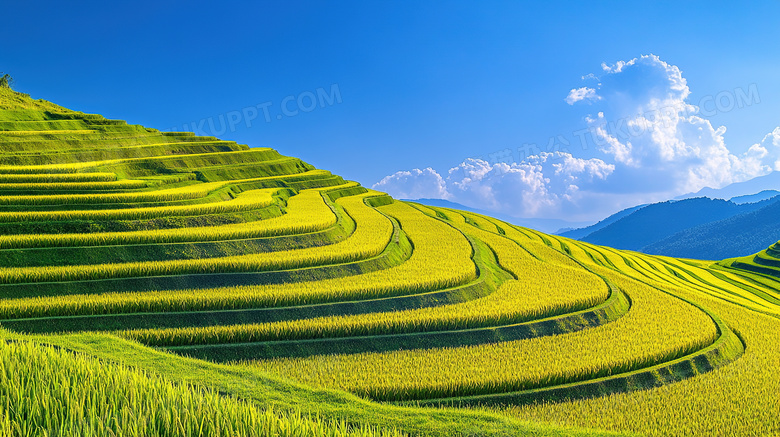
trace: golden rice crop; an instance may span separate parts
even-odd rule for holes
[[[0,166],[0,174],[28,174],[51,173],[74,173],[84,169],[111,165],[153,161],[163,162],[181,160],[183,155],[162,155],[164,156],[129,158],[94,161],[88,161],[65,163],[34,165],[8,165]],[[255,154],[262,154],[272,150],[269,148],[253,148],[248,150],[194,154],[190,154],[184,155],[188,158],[206,158],[217,155],[230,155],[238,157]]]
[[[780,409],[780,399],[777,395],[780,379],[780,344],[777,340],[780,324],[778,318],[748,310],[740,304],[733,304],[725,298],[717,298],[708,293],[703,293],[684,283],[668,289],[676,294],[693,300],[713,311],[738,333],[747,346],[743,355],[727,366],[699,376],[655,389],[613,394],[608,396],[557,403],[534,404],[508,409],[508,413],[523,420],[539,421],[567,426],[583,426],[619,432],[626,432],[655,437],[676,437],[682,435],[696,437],[724,436],[729,437],[780,435],[780,421],[777,414]],[[766,292],[778,287],[777,282],[767,285]],[[773,312],[777,314],[780,308],[776,306]]]
[[[270,205],[274,202],[273,196],[278,190],[278,188],[253,190],[241,193],[235,198],[228,201],[213,202],[201,204],[111,209],[38,211],[0,212],[0,222],[41,221],[90,220],[136,220],[170,216],[187,216],[230,213],[253,210]]]
[[[537,319],[546,315],[591,307],[608,298],[609,291],[604,281],[597,276],[584,270],[544,263],[537,260],[509,239],[461,224],[461,229],[487,243],[496,254],[501,265],[519,279],[506,281],[493,293],[486,297],[458,304],[410,310],[285,321],[272,323],[188,328],[152,329],[125,331],[121,335],[155,346],[172,346],[196,344],[247,342],[366,335],[428,331],[439,331],[503,325]]]
[[[516,227],[489,217],[481,216],[482,219],[486,221],[501,227],[507,238],[512,240],[538,260],[557,265],[567,266],[578,269],[582,266],[565,253],[555,250],[546,244],[547,236],[531,229]],[[466,212],[459,212],[465,215],[476,216]]]
[[[53,315],[93,314],[168,311],[184,311],[267,307],[308,304],[342,300],[355,300],[384,297],[451,287],[466,283],[476,278],[476,269],[471,257],[472,249],[468,241],[461,233],[444,223],[432,220],[412,207],[399,202],[378,208],[397,219],[415,247],[410,258],[402,264],[383,270],[341,278],[285,284],[228,287],[203,290],[176,290],[124,293],[106,293],[98,295],[77,295],[0,300],[0,318],[20,318]],[[363,202],[357,195],[338,199],[345,208]],[[368,219],[356,214],[352,217],[358,223],[356,233]],[[367,215],[378,214],[372,208],[360,208],[356,210]],[[377,194],[369,191],[365,196]]]
[[[766,290],[754,283],[741,280],[729,272],[721,272],[711,269],[712,263],[702,263],[696,264],[686,263],[672,258],[648,255],[638,253],[618,251],[610,248],[595,246],[580,242],[570,242],[570,247],[580,246],[591,257],[609,260],[609,267],[633,277],[640,278],[663,287],[685,288],[718,298],[728,300],[759,311],[778,314],[778,307],[772,298],[760,298],[774,293],[772,289]]]
[[[320,190],[305,190],[289,199],[285,215],[264,220],[218,226],[151,230],[124,232],[110,232],[79,234],[32,234],[0,236],[0,249],[20,248],[55,247],[165,243],[193,241],[217,241],[234,239],[257,238],[278,235],[311,232],[323,229],[336,223],[337,219],[330,207],[324,202]]]
[[[365,195],[342,198],[338,201],[357,224],[356,230],[347,239],[329,246],[314,247],[284,251],[211,258],[137,262],[68,266],[24,267],[0,268],[0,283],[49,282],[166,275],[262,271],[292,269],[324,264],[350,262],[375,256],[382,252],[387,245],[393,232],[393,225],[388,219],[364,203]]]
[[[726,269],[718,269],[710,262],[683,261],[600,247],[549,235],[547,239],[559,239],[579,261],[592,266],[604,264],[609,268],[697,302],[725,319],[726,323],[737,330],[748,346],[740,358],[723,368],[680,382],[655,389],[616,394],[596,398],[563,402],[530,404],[509,409],[508,413],[524,420],[531,420],[568,426],[581,426],[653,436],[673,436],[686,435],[704,437],[712,436],[775,435],[780,431],[780,422],[774,412],[780,411],[780,401],[773,390],[780,385],[778,372],[766,371],[780,367],[780,347],[773,332],[780,330],[780,323],[776,318],[744,310],[761,294],[771,295],[777,288],[777,282],[744,281]],[[766,299],[760,299],[760,311],[778,314],[780,307],[771,305]],[[339,361],[330,364],[338,369]]]
[[[714,263],[709,269],[714,273],[722,276],[727,280],[741,288],[748,290],[754,295],[754,299],[758,299],[762,303],[768,300],[772,305],[772,313],[778,313],[777,307],[780,302],[780,287],[777,283],[777,280],[748,272],[725,268]]]
[[[519,390],[601,375],[644,366],[699,349],[713,342],[718,335],[717,328],[707,314],[695,307],[644,284],[618,276],[611,278],[632,297],[633,306],[629,314],[616,322],[597,328],[565,335],[473,347],[346,355],[310,358],[269,360],[258,363],[263,368],[315,385],[342,388],[377,399],[392,400],[454,396]],[[496,251],[500,263],[506,267],[511,264],[505,250],[497,250],[499,238],[484,231],[470,230]],[[540,280],[538,271],[519,276],[526,285]],[[560,281],[567,273],[552,270],[550,279]],[[447,216],[461,226],[467,226],[464,220],[451,212]],[[601,273],[612,273],[601,268]]]
[[[127,203],[152,202],[167,202],[202,198],[215,191],[229,185],[250,183],[288,178],[290,174],[273,176],[234,180],[190,184],[173,188],[133,192],[110,193],[70,194],[40,195],[0,196],[0,205],[60,205],[83,204]],[[298,177],[331,174],[322,170],[311,170],[295,175]],[[116,181],[117,184],[124,183],[130,181]],[[144,181],[138,181],[146,185]],[[132,182],[133,185],[139,182]]]
[[[168,148],[178,154],[183,154],[183,150],[190,148],[198,148],[205,145],[216,146],[228,146],[236,144],[234,142],[222,140],[216,140],[212,141],[171,142],[157,143],[132,144],[120,145],[114,145],[108,150],[113,151],[133,151],[147,149],[164,149]],[[60,154],[66,154],[84,152],[105,152],[107,149],[91,144],[87,145],[81,144],[82,147],[76,147],[58,148],[50,153],[50,155],[55,153]]]
[[[118,180],[116,174],[103,172],[96,172],[92,173],[70,173],[54,174],[50,173],[36,174],[0,174],[0,183],[14,183],[18,184],[35,183],[52,183],[57,182],[61,183],[72,182],[109,182]]]
[[[61,135],[84,134],[90,134],[96,132],[92,130],[81,129],[77,130],[62,130],[24,130],[4,131],[0,131],[0,135],[7,136],[18,136],[41,135]]]
[[[201,198],[218,189],[231,183],[221,180],[220,182],[197,183],[180,187],[151,191],[120,193],[63,194],[49,195],[38,195],[0,196],[0,205],[56,205],[79,204],[112,203],[147,202],[158,202],[184,200]]]
[[[51,182],[29,183],[19,184],[21,183],[0,183],[0,191],[7,191],[11,190],[20,191],[48,191],[46,190],[59,191],[69,190],[78,191],[101,190],[109,190],[132,189],[146,188],[149,182],[142,180],[118,180],[116,181],[100,181],[78,182]]]
[[[635,281],[616,276],[611,279],[632,298],[632,307],[628,314],[614,322],[598,327],[569,334],[469,347],[327,356],[259,361],[254,365],[315,386],[339,388],[376,399],[389,400],[422,399],[516,391],[607,375],[649,365],[699,349],[713,342],[718,334],[716,326],[706,313],[678,299]]]
[[[687,260],[683,261],[672,258],[618,250],[606,247],[597,246],[556,236],[546,236],[550,241],[557,240],[566,247],[570,253],[585,264],[602,266],[663,288],[669,288],[693,290],[704,295],[737,303],[742,306],[766,313],[780,314],[780,309],[777,305],[778,297],[776,283],[769,284],[744,280],[728,270],[719,269],[717,265],[711,262]]]
[[[337,316],[269,323],[189,328],[151,329],[125,331],[122,335],[151,345],[164,346],[195,344],[243,342],[364,335],[426,331],[437,331],[502,325],[535,319],[555,311],[589,307],[605,300],[609,294],[606,284],[598,277],[581,269],[577,270],[562,266],[549,265],[538,261],[511,240],[464,224],[463,216],[451,213],[450,218],[466,233],[487,243],[496,254],[502,266],[521,280],[505,281],[494,294],[464,303],[439,307],[348,316]]]
[[[722,316],[748,344],[744,355],[729,365],[706,374],[657,389],[561,403],[529,405],[507,411],[520,419],[657,436],[779,436],[780,347],[776,333],[780,331],[777,281],[701,262],[691,262],[602,248],[517,227],[472,214],[446,211],[451,223],[472,238],[484,241],[496,254],[499,264],[516,276],[488,296],[459,304],[394,312],[287,321],[267,324],[190,329],[133,331],[122,334],[156,344],[253,341],[461,329],[512,323],[542,316],[557,309],[596,304],[606,297],[606,286],[593,272],[611,279],[629,295],[634,305],[628,314],[614,323],[570,334],[481,346],[266,361],[259,366],[320,386],[344,388],[366,396],[389,400],[500,392],[594,378],[652,364],[702,347],[713,340],[718,333],[707,314],[658,289],[692,300]],[[240,435],[375,435],[375,430],[357,430],[346,425],[263,410],[253,404],[185,384],[173,385],[160,377],[80,355],[26,343],[0,343],[0,436],[75,435],[92,436],[201,435],[227,436]],[[279,306],[394,296],[464,284],[477,276],[469,243],[457,230],[399,203],[378,209],[398,220],[415,248],[408,261],[382,271],[331,280],[228,288],[61,296],[22,299],[0,298],[0,318],[149,311],[165,312]],[[146,157],[36,166],[0,166],[0,191],[18,190],[23,196],[0,196],[0,205],[49,205],[62,210],[74,205],[191,200],[188,205],[76,211],[0,212],[0,223],[27,220],[115,220],[246,211],[272,204],[275,190],[246,191],[231,201],[205,203],[220,198],[213,190],[263,179],[287,178],[291,175],[214,183],[210,192],[201,184],[133,193],[58,194],[32,195],[32,191],[130,190],[144,187],[145,181],[118,180],[114,173],[75,173],[87,169],[107,171],[122,168],[217,168],[227,162],[239,169],[249,167],[253,151],[190,155]],[[268,254],[171,262],[17,269],[0,267],[0,282],[65,280],[195,272],[240,271],[337,262],[376,253],[389,238],[387,219],[378,226],[380,216],[354,198],[338,201],[358,224],[350,244]],[[322,229],[335,223],[335,215],[315,190],[290,197],[285,216],[255,222],[200,228],[86,234],[0,235],[0,249],[160,243],[250,238]],[[34,131],[40,123],[19,126],[21,131],[0,133],[22,151],[21,141],[59,141],[62,134],[74,136],[84,148],[56,146],[57,159],[77,150],[84,156],[103,147],[79,135],[99,133],[63,123],[68,130]],[[118,152],[161,147],[178,143],[110,146]],[[286,158],[263,162],[279,174]],[[64,344],[106,338],[97,335],[63,340]],[[180,153],[197,143],[180,143],[168,150]],[[437,211],[420,207],[433,217]],[[221,367],[226,373],[242,369]]]

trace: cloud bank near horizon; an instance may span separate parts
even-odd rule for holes
[[[431,168],[400,171],[385,177],[372,186],[399,198],[433,198],[450,200],[471,207],[525,218],[559,218],[573,220],[596,220],[620,209],[644,203],[664,200],[708,187],[718,188],[780,170],[780,126],[742,154],[733,154],[725,144],[723,126],[715,127],[701,115],[701,108],[688,101],[690,90],[680,68],[665,62],[655,55],[644,55],[627,61],[620,61],[612,65],[602,64],[600,75],[588,74],[582,78],[586,86],[572,89],[564,99],[567,104],[586,109],[583,116],[598,156],[585,159],[573,156],[569,151],[540,152],[517,163],[490,163],[481,159],[467,159],[443,175]]]

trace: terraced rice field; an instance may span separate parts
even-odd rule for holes
[[[0,248],[0,333],[6,341],[0,352],[0,434],[5,435],[350,435],[604,435],[608,432],[654,435],[779,435],[780,350],[775,336],[780,330],[780,249],[774,247],[752,257],[718,263],[651,256],[592,245],[521,228],[480,215],[398,201],[276,152],[183,133],[164,133],[0,92]]]

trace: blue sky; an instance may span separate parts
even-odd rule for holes
[[[591,220],[639,202],[660,200],[703,185],[722,185],[774,170],[773,137],[766,138],[780,123],[780,31],[775,24],[780,2],[766,2],[748,7],[726,2],[266,2],[217,2],[134,2],[131,6],[113,2],[22,2],[4,6],[0,69],[16,77],[16,89],[68,107],[165,130],[189,128],[210,133],[209,119],[220,137],[255,146],[269,146],[370,186],[390,175],[378,188],[396,195],[437,195],[473,206],[518,216]],[[721,96],[720,110],[691,122],[690,113],[676,114],[676,130],[664,132],[676,145],[645,132],[637,138],[614,136],[619,144],[580,146],[575,133],[606,123],[632,119],[630,114],[652,111],[658,100],[696,105],[710,97]],[[753,93],[748,105],[729,107],[737,89]],[[521,151],[564,152],[523,163]],[[675,75],[684,79],[687,92],[674,94],[667,79]],[[329,99],[312,104],[318,92]],[[565,141],[546,147],[550,137]],[[232,118],[235,129],[222,128]],[[709,143],[702,143],[702,127]]]

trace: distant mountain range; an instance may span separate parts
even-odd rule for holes
[[[701,190],[714,197],[696,197],[638,206],[621,211],[589,227],[561,232],[562,236],[601,245],[659,255],[687,258],[716,260],[747,255],[755,253],[780,240],[780,191],[768,189],[754,194],[743,194],[747,190],[773,182],[774,178],[763,177],[760,183],[741,183],[736,187],[729,186],[719,190]],[[725,200],[720,197],[738,192],[736,197]]]
[[[758,202],[764,200],[780,195],[780,191],[774,190],[765,190],[756,194],[739,196],[729,199],[733,202],[737,204]]]
[[[677,253],[673,254],[665,249],[672,245],[678,233],[705,225],[756,211],[777,201],[774,197],[760,202],[738,204],[723,199],[694,198],[678,201],[670,201],[648,205],[640,208],[606,226],[579,239],[595,244],[662,255],[681,256]],[[710,248],[697,245],[698,250],[687,250],[685,257],[696,258],[713,258]],[[722,253],[729,244],[725,241],[718,244]],[[729,256],[745,255],[727,250]],[[733,239],[733,235],[725,234],[721,238]],[[762,242],[755,252],[768,245]],[[772,240],[777,240],[778,236],[773,236]]]
[[[720,189],[704,188],[695,193],[691,193],[674,198],[677,200],[699,197],[707,197],[713,199],[731,199],[743,196],[752,195],[766,191],[774,191],[780,188],[780,171],[775,171],[764,176],[757,177],[744,182],[734,183]]]
[[[691,227],[645,247],[642,251],[652,254],[660,254],[674,257],[717,260],[749,255],[762,251],[761,247],[766,247],[777,242],[780,238],[780,197],[776,197],[767,201],[758,203],[764,206],[751,212],[744,213],[724,219]]]
[[[424,198],[422,199],[403,199],[409,201],[431,206],[449,208],[467,211],[489,216],[516,225],[535,229],[547,233],[554,233],[562,228],[569,229],[581,228],[594,222],[573,222],[557,219],[520,218],[507,215],[498,214],[493,212],[473,208],[457,203],[440,199],[430,199]]]
[[[596,223],[577,223],[553,219],[528,219],[508,216],[468,207],[457,203],[438,199],[418,199],[413,201],[428,205],[464,210],[495,217],[510,223],[591,243],[652,254],[686,258],[716,260],[749,255],[760,251],[780,240],[780,189],[780,172],[773,173],[744,182],[735,183],[719,189],[705,188],[697,192],[681,196],[669,201],[627,208]]]
[[[574,229],[559,229],[557,234],[568,238],[579,240],[591,234],[608,226],[642,208],[647,205],[641,205],[625,209],[608,217],[607,218],[587,227]]]

